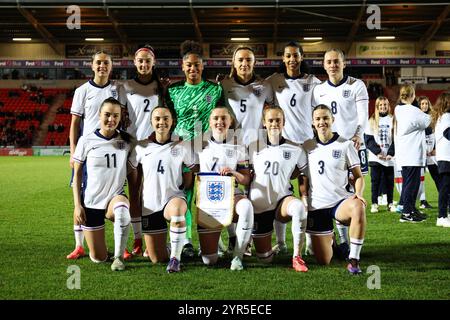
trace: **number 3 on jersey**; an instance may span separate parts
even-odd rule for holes
[[[159,173],[164,174],[165,171],[163,166],[162,165],[162,160],[159,160],[157,171]]]

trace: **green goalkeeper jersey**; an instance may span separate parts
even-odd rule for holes
[[[186,140],[191,140],[201,133],[209,130],[209,118],[211,111],[222,97],[222,88],[219,84],[209,81],[202,80],[198,85],[192,85],[183,80],[170,85],[168,89],[168,105],[175,110],[177,117],[177,125],[175,129],[176,134]],[[201,127],[201,132],[194,130],[197,121]]]

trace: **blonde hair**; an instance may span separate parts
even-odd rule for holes
[[[434,129],[439,118],[445,113],[450,112],[450,93],[448,92],[444,92],[439,96],[435,105],[432,109],[431,112],[431,127]]]
[[[399,100],[402,102],[413,97],[415,97],[415,91],[414,87],[410,84],[406,84],[400,87]]]
[[[372,115],[369,119],[369,124],[374,136],[378,135],[379,125],[379,117],[380,119],[379,112],[379,106],[383,100],[388,102],[388,114],[391,114],[391,109],[389,101],[387,97],[384,96],[380,96],[376,99],[375,104],[375,109],[373,114]]]
[[[247,46],[241,46],[237,48],[236,48],[234,52],[232,57],[232,61],[231,68],[229,76],[230,78],[234,77],[237,72],[235,66],[234,68],[234,63],[237,52],[243,50],[247,50],[251,52],[254,58],[254,63],[256,62],[256,58],[253,49]],[[252,71],[254,76],[254,65]]]

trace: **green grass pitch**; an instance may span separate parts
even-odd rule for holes
[[[437,213],[437,193],[431,178],[427,175],[426,190],[427,198],[434,208],[427,211],[428,220],[420,224],[399,223],[399,214],[382,211],[374,215],[367,211],[368,228],[362,253],[362,266],[364,273],[360,276],[350,276],[345,269],[345,262],[334,260],[329,267],[318,266],[312,257],[305,257],[311,271],[304,274],[297,273],[290,268],[290,255],[277,256],[272,265],[260,264],[254,256],[244,259],[247,268],[242,272],[230,272],[229,267],[229,258],[221,260],[217,267],[204,267],[200,258],[184,264],[184,271],[178,275],[165,273],[166,264],[153,265],[142,257],[127,263],[127,271],[113,273],[110,269],[110,263],[94,264],[86,257],[76,261],[66,261],[66,256],[74,247],[72,212],[72,194],[68,184],[71,175],[67,157],[0,157],[0,299],[106,299],[131,300],[238,299],[297,300],[302,299],[450,299],[450,230],[435,226]],[[80,271],[80,289],[69,289],[67,285],[70,281],[72,264],[78,266]],[[374,273],[367,273],[369,266],[377,266],[380,271],[380,289],[375,288]],[[108,250],[113,251],[112,223],[106,221]],[[367,176],[365,196],[370,202],[370,182]],[[194,231],[194,243],[197,248],[198,242]],[[291,238],[288,226],[288,246]]]

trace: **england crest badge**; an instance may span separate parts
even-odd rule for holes
[[[178,156],[180,152],[178,148],[175,148],[171,149],[171,154],[173,157],[177,157]]]
[[[341,158],[342,152],[342,150],[332,150],[332,157],[336,159],[337,159]]]
[[[344,98],[349,98],[351,94],[351,90],[343,90],[343,94],[342,92]]]
[[[225,185],[223,181],[208,181],[207,184],[207,197],[209,201],[214,202],[219,202],[223,200],[224,198],[224,189]]]
[[[289,160],[291,157],[291,152],[287,151],[284,151],[283,154],[284,159]]]
[[[308,92],[310,89],[310,84],[303,84],[303,90],[304,92]]]

